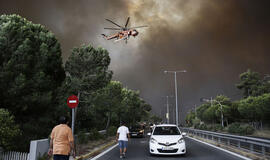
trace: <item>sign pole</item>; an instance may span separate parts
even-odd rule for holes
[[[75,113],[75,108],[72,108],[72,132],[74,137],[74,126],[75,122],[74,124],[75,119],[74,121]]]
[[[74,95],[73,95],[69,97],[68,96],[67,102],[68,106],[72,109],[72,122],[71,127],[72,125],[71,129],[72,127],[72,134],[74,135],[75,118],[75,109],[78,105],[79,101],[78,97]]]

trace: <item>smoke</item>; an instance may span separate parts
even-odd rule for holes
[[[7,14],[16,13],[36,23],[42,24],[54,32],[62,45],[63,59],[67,59],[73,47],[90,43],[96,46],[102,46],[108,50],[112,59],[110,68],[114,71],[114,80],[120,80],[126,86],[132,89],[140,90],[142,97],[153,106],[153,112],[158,114],[165,113],[165,96],[174,94],[174,74],[164,74],[164,70],[187,70],[187,73],[177,73],[178,95],[180,118],[182,122],[187,111],[200,103],[199,98],[204,97],[214,97],[218,94],[224,94],[233,99],[240,98],[240,93],[234,85],[239,81],[238,75],[249,68],[262,74],[269,73],[270,61],[269,47],[270,37],[270,12],[267,8],[270,2],[266,0],[257,1],[247,0],[231,0],[223,1],[201,0],[140,0],[119,0],[115,1],[107,0],[83,0],[76,2],[69,0],[62,0],[56,1],[52,0],[42,1],[29,0],[27,1],[12,0],[0,3],[0,14]],[[106,27],[115,27],[104,19],[108,18],[123,26],[128,16],[130,16],[130,26],[148,25],[150,27],[138,29],[139,35],[135,38],[130,38],[128,45],[123,42],[116,43],[104,40],[100,33],[110,34],[114,32],[102,29]],[[170,98],[171,110],[174,109],[175,98]]]

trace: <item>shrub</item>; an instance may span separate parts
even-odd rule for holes
[[[214,132],[218,131],[222,131],[223,129],[221,125],[219,124],[215,124],[211,126],[211,131],[215,131]]]
[[[86,144],[88,142],[89,138],[85,132],[84,131],[80,131],[78,134],[78,143],[81,144]]]
[[[203,123],[204,124],[200,124],[199,129],[203,130],[207,130],[207,125]]]
[[[20,130],[18,125],[15,122],[15,117],[11,114],[10,114],[8,110],[1,108],[0,109],[0,147],[3,147],[4,150],[8,150],[12,149],[17,145],[13,143],[15,142],[16,144],[16,137],[20,135],[21,134],[21,130]]]
[[[95,128],[90,130],[89,139],[92,140],[96,140],[104,138],[104,136],[98,132],[99,131]]]
[[[106,131],[107,136],[112,136],[116,135],[117,129],[115,126],[110,126],[107,131],[107,133]]]
[[[195,129],[195,126],[199,127],[197,126],[200,125],[200,119],[196,118],[194,119],[192,119],[192,123]]]
[[[232,123],[230,126],[229,124],[228,131],[230,133],[242,135],[247,135],[252,134],[255,130],[252,126],[248,124],[244,124],[242,125],[239,123]]]

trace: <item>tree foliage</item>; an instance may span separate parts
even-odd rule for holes
[[[197,111],[197,115],[200,120],[206,123],[210,123],[214,124],[216,123],[220,123],[221,116],[221,112],[223,113],[223,117],[227,127],[231,124],[234,124],[231,128],[235,128],[235,124],[248,123],[245,128],[251,129],[250,128],[249,124],[252,124],[254,128],[262,128],[263,124],[269,124],[270,120],[270,81],[268,80],[269,76],[264,76],[262,79],[259,73],[249,70],[239,75],[241,82],[236,85],[238,89],[244,90],[244,98],[238,101],[233,102],[227,97],[223,95],[217,96],[211,103],[209,102],[205,103],[198,107]],[[195,113],[191,112],[187,114],[186,119],[189,124],[195,119],[194,114]],[[220,109],[222,104],[222,110]]]
[[[54,34],[41,25],[33,23],[17,15],[1,15],[0,19],[0,94],[1,98],[0,105],[6,108],[16,117],[16,121],[20,125],[25,141],[32,139],[39,138],[47,135],[51,124],[51,119],[55,119],[51,113],[57,107],[58,103],[56,99],[57,95],[57,89],[61,84],[65,77],[64,70],[62,66],[62,62],[60,45]]]
[[[12,149],[13,144],[14,146],[14,141],[16,141],[16,139],[15,138],[19,136],[21,132],[18,125],[15,123],[14,116],[9,113],[6,109],[0,108],[0,143],[0,147],[1,147],[6,150]]]
[[[77,111],[77,116],[76,120],[78,129],[87,129],[91,124],[95,124],[92,121],[95,116],[91,106],[92,104],[91,100],[92,100],[94,96],[94,92],[107,86],[111,80],[112,76],[112,71],[108,70],[108,67],[110,63],[110,59],[108,51],[102,48],[95,48],[89,44],[90,45],[82,45],[81,47],[77,47],[73,48],[72,52],[67,61],[65,65],[65,70],[67,75],[65,87],[66,89],[66,98],[61,99],[65,99],[72,94],[78,95],[80,99],[80,103]]]
[[[248,71],[243,73],[238,77],[240,77],[240,81],[236,86],[238,89],[243,90],[244,97],[246,98],[249,96],[259,96],[265,93],[269,93],[270,91],[270,85],[269,81],[267,81],[266,77],[261,78],[259,73],[258,72],[254,72],[250,70],[246,70]]]

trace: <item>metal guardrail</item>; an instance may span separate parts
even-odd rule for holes
[[[181,130],[193,135],[209,140],[222,144],[236,147],[239,149],[248,151],[253,153],[260,154],[264,156],[270,156],[270,140],[241,136],[226,134],[208,131],[194,129],[186,128],[181,128]]]

